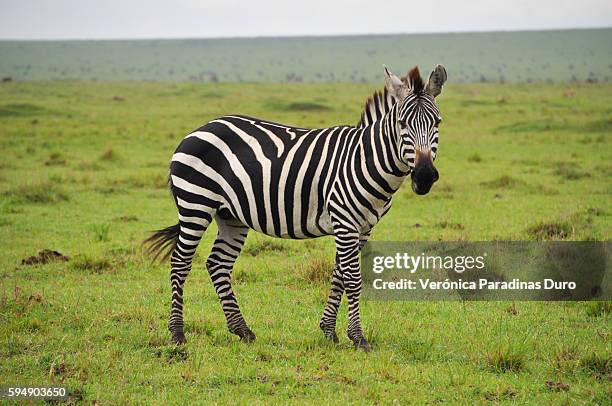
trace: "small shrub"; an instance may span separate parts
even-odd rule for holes
[[[188,354],[187,350],[185,346],[170,346],[172,347],[159,348],[155,350],[155,354],[157,357],[165,359],[169,363],[181,362],[188,359]]]
[[[89,162],[83,161],[76,165],[77,169],[84,170],[98,171],[102,168],[100,164],[96,162]]]
[[[592,215],[597,217],[602,216],[607,214],[607,212],[603,209],[595,207],[591,207],[586,210],[586,214],[588,215]]]
[[[561,392],[561,391],[565,392],[569,391],[569,385],[565,384],[561,382],[551,381],[546,381],[545,386],[550,390],[556,392]]]
[[[64,159],[61,153],[55,152],[56,153],[52,153],[49,157],[44,163],[47,166],[63,166],[67,163],[65,157]]]
[[[60,188],[49,181],[40,183],[23,185],[4,193],[5,196],[12,198],[20,202],[27,203],[53,203],[68,200],[68,195]]]
[[[597,317],[604,316],[609,314],[612,308],[612,302],[601,301],[592,302],[588,303],[586,310],[586,314],[591,317]]]
[[[514,389],[507,387],[499,387],[494,390],[485,392],[484,396],[486,400],[494,402],[507,401],[514,399],[518,393]]]
[[[587,132],[597,132],[610,133],[612,130],[612,119],[606,118],[607,119],[596,120],[589,123],[584,127]],[[598,138],[603,136],[601,134]]]
[[[493,130],[493,133],[496,134],[501,132],[506,133],[523,133],[544,132],[556,129],[556,126],[550,123],[537,121],[532,121],[530,122],[516,122],[511,124],[499,126]]]
[[[118,160],[118,156],[117,154],[112,147],[108,147],[107,149],[103,151],[99,158],[102,161],[114,161]]]
[[[214,327],[208,322],[204,320],[196,320],[198,321],[188,322],[185,323],[185,333],[189,333],[211,337],[214,335],[215,331]],[[165,339],[163,342],[166,343]]]
[[[553,361],[553,367],[556,372],[564,373],[572,371],[576,369],[578,362],[577,351],[576,347],[564,345],[558,350],[554,356]]]
[[[103,242],[109,241],[110,226],[107,224],[97,224],[91,226],[94,241]]]
[[[438,192],[443,193],[452,193],[453,191],[453,187],[450,185],[445,183],[441,185],[440,186],[437,190]]]
[[[328,111],[332,109],[325,105],[316,102],[306,101],[291,102],[289,103],[283,100],[277,99],[270,99],[267,104],[272,109],[278,110],[299,112],[312,111]]]
[[[502,96],[497,99],[497,103],[500,104],[507,104],[509,100],[508,96],[504,96],[506,95]],[[502,83],[503,83],[503,78],[499,81]]]
[[[510,306],[505,309],[506,313],[513,316],[518,314],[518,309],[517,311],[516,306],[514,302],[510,305]]]
[[[168,178],[164,174],[158,173],[153,174],[149,173],[143,173],[136,175],[132,175],[128,177],[121,179],[115,179],[108,183],[112,186],[124,186],[129,189],[132,188],[147,188],[164,189],[168,187]]]
[[[125,215],[114,218],[113,220],[119,222],[131,222],[138,221],[139,219],[137,216],[133,215]]]
[[[548,196],[554,195],[558,195],[559,191],[556,189],[552,187],[545,185],[538,185],[533,187],[533,192],[542,195],[550,195]]]
[[[61,362],[57,363],[53,363],[50,368],[49,373],[50,377],[61,377],[68,374],[70,370],[70,368],[64,362]]]
[[[282,244],[273,240],[264,240],[262,241],[258,241],[252,244],[247,245],[243,248],[242,253],[252,256],[256,256],[263,253],[268,252],[282,252],[286,250],[286,247]]]
[[[321,249],[320,246],[319,241],[318,243],[317,239],[307,239],[302,242],[302,245],[308,250],[317,250],[317,251]]]
[[[201,95],[206,99],[221,99],[225,97],[222,93],[209,91],[210,92],[205,92],[205,93]]]
[[[81,256],[75,258],[72,262],[72,268],[76,270],[83,271],[88,271],[96,273],[101,273],[104,271],[112,269],[112,265],[110,261],[104,258],[96,258],[88,256]]]
[[[612,374],[612,360],[610,357],[602,356],[597,355],[593,353],[593,354],[581,359],[580,364],[583,369],[591,373],[599,378]]]
[[[482,157],[476,152],[468,156],[468,162],[477,163],[481,162],[482,161]]]
[[[63,382],[68,379],[86,380],[88,376],[87,370],[69,365],[63,361],[57,361],[52,363],[49,369],[48,373],[51,378]],[[69,402],[71,405],[77,402]],[[69,399],[73,396],[71,395],[73,394],[69,395]]]
[[[581,170],[580,166],[577,164],[566,162],[560,162],[556,164],[556,167],[553,172],[554,175],[562,177],[569,180],[577,180],[582,179],[586,177],[590,177],[591,175],[589,172]]]
[[[399,353],[404,360],[409,363],[420,362],[431,362],[436,353],[434,346],[434,342],[430,339],[424,340],[413,338],[402,342],[398,345]]]
[[[436,224],[437,227],[444,229],[448,229],[461,230],[465,229],[464,225],[460,223],[451,222],[447,221],[443,221]]]
[[[537,240],[563,240],[572,236],[574,232],[572,225],[564,221],[559,221],[555,222],[540,222],[528,228],[527,233]]]
[[[39,331],[44,328],[43,327],[43,323],[39,320],[41,319],[33,318],[34,319],[26,320],[24,322],[24,329],[29,332],[34,333]]]
[[[331,110],[330,107],[318,103],[312,102],[294,102],[286,105],[285,110],[288,111],[322,111]]]
[[[504,175],[489,181],[483,182],[480,184],[488,188],[496,189],[505,188],[512,188],[524,185],[525,183],[524,181],[516,179],[508,175]]]
[[[317,284],[324,284],[329,282],[331,278],[335,264],[332,259],[325,257],[317,257],[301,266],[300,271],[300,275],[302,279],[310,283]]]
[[[486,357],[486,364],[488,368],[494,371],[503,373],[512,371],[517,372],[523,370],[524,366],[524,354],[514,351],[509,347],[501,347],[488,353]]]
[[[237,284],[246,283],[256,283],[259,279],[258,274],[252,270],[246,271],[240,268],[234,270],[231,277],[233,282]]]
[[[99,193],[103,195],[107,195],[114,194],[125,193],[126,191],[125,189],[120,187],[114,186],[98,186],[100,187],[95,187],[93,190],[97,193]]]
[[[82,402],[84,398],[85,393],[83,389],[75,388],[77,389],[70,389],[70,391],[68,397],[67,404],[76,404]]]
[[[3,106],[0,106],[0,117],[16,117],[31,116],[41,114],[45,112],[45,109],[39,106],[23,103],[25,104],[11,104]]]

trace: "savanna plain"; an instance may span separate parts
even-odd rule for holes
[[[315,127],[357,123],[365,98],[382,85],[374,83],[290,84],[40,82],[0,83],[0,253],[0,382],[9,385],[67,385],[71,394],[68,402],[104,404],[282,403],[295,402],[387,404],[479,403],[496,402],[543,404],[612,404],[611,318],[609,302],[362,302],[362,321],[374,351],[368,354],[354,351],[346,335],[346,304],[340,309],[338,346],[325,341],[317,325],[328,290],[334,248],[332,238],[303,241],[276,240],[251,232],[233,273],[234,284],[245,318],[258,337],[252,345],[243,343],[229,333],[204,262],[216,232],[211,226],[200,247],[185,289],[186,346],[172,346],[166,326],[170,303],[169,265],[153,263],[144,255],[140,244],[150,231],[176,223],[176,212],[166,184],[167,168],[172,152],[184,135],[218,115],[240,113],[300,126]],[[449,84],[437,100],[443,116],[437,165],[441,177],[428,196],[415,196],[408,184],[395,195],[393,208],[374,230],[372,240],[609,240],[611,231],[612,121],[612,84]],[[60,255],[37,256],[42,249],[58,250]]]

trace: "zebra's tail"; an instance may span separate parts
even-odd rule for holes
[[[150,237],[143,242],[146,252],[151,256],[153,261],[159,260],[160,262],[168,259],[177,245],[179,237],[180,226],[178,222],[177,224],[153,232]]]

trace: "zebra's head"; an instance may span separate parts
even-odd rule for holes
[[[435,99],[441,92],[447,77],[445,69],[442,65],[437,65],[430,75],[426,85],[420,75],[418,67],[414,67],[407,76],[401,79],[384,67],[386,89],[398,99],[396,114],[396,127],[398,153],[399,157],[410,169],[413,191],[420,195],[427,194],[433,185],[438,179],[439,175],[433,163],[436,158],[438,146],[438,128],[441,121],[440,112],[436,104]]]

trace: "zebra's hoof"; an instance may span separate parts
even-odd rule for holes
[[[354,340],[354,344],[355,350],[361,350],[367,353],[371,351],[372,349],[371,345],[369,344],[365,338],[361,337],[361,338],[355,341]]]
[[[324,335],[326,339],[331,341],[336,344],[340,343],[339,342],[339,339],[335,331],[331,332],[325,332]]]
[[[240,337],[240,341],[242,341],[248,343],[254,342],[256,340],[256,336],[249,328],[245,328],[238,331],[235,333]]]
[[[185,336],[183,332],[175,332],[177,333],[172,333],[172,340],[173,344],[178,345],[182,345],[186,344],[187,341]]]
[[[320,329],[323,331],[325,338],[331,341],[336,344],[338,344],[339,340],[335,330],[335,321],[334,321],[330,323],[326,322],[326,320],[322,319],[319,324]]]

